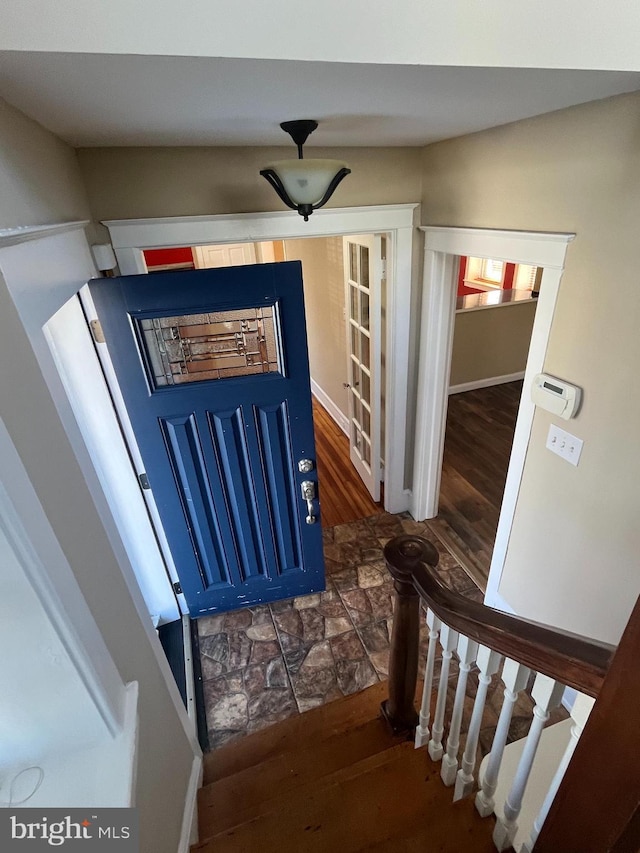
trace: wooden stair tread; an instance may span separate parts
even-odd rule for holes
[[[454,846],[450,839],[440,841],[435,839],[431,822],[425,819],[418,828],[414,828],[405,836],[398,836],[360,849],[357,853],[496,853],[491,835],[495,824],[494,818],[482,819],[476,812],[471,801],[466,800],[453,804],[449,800],[450,821],[462,821],[466,831],[462,833],[456,832]],[[513,848],[509,847],[504,853],[514,853]],[[451,789],[445,789],[451,794]]]
[[[303,740],[296,749],[291,749],[265,760],[258,766],[247,767],[204,787],[199,794],[198,808],[201,838],[205,838],[260,816],[279,807],[282,796],[294,789],[299,793],[303,789],[308,790],[320,780],[369,757],[385,751],[403,741],[391,734],[385,722],[378,718],[318,742]]]
[[[439,776],[440,766],[430,761],[425,749],[415,750],[412,744],[405,742],[342,769],[301,789],[293,789],[279,799],[266,814],[204,840],[193,849],[205,853],[238,853],[256,849],[263,853],[326,853],[329,849],[344,853],[367,850],[411,851],[415,840],[415,836],[428,829],[428,851],[452,853],[483,853],[490,850],[493,821],[479,819],[470,801],[452,805],[452,789],[444,787]]]
[[[265,729],[233,742],[204,756],[204,786],[259,764],[284,752],[298,750],[301,744],[314,744],[332,737],[370,720],[377,718],[381,702],[387,697],[387,685],[383,681],[355,695],[345,697],[270,726]]]

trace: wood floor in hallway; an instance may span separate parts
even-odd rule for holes
[[[519,381],[453,395],[449,398],[442,479],[438,517],[428,523],[482,589],[486,588],[512,444],[515,424],[523,383]]]
[[[375,515],[383,511],[382,503],[375,503],[350,462],[348,439],[321,404],[313,397],[313,408],[322,526],[326,528]]]

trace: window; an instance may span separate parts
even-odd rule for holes
[[[536,280],[537,268],[538,267],[520,264],[516,268],[516,273],[514,285],[515,289],[532,290]]]
[[[488,259],[482,259],[479,279],[501,285],[503,278],[505,262]]]

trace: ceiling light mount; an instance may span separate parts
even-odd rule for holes
[[[298,159],[273,162],[259,172],[274,189],[282,201],[290,208],[297,211],[307,221],[312,212],[327,203],[338,185],[351,171],[345,162],[333,160],[303,158],[303,146],[311,133],[319,126],[316,120],[296,120],[281,123],[280,128],[290,135],[298,150]]]
[[[281,129],[290,135],[293,141],[296,145],[298,149],[298,155],[299,159],[303,159],[303,155],[302,148],[308,138],[318,127],[318,122],[314,120],[294,120],[280,123]]]

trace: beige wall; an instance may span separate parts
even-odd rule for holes
[[[59,139],[0,99],[0,228],[88,219],[90,215],[87,197],[79,171],[75,152]]]
[[[290,158],[295,153],[291,146],[279,148],[231,147],[225,148],[96,148],[78,150],[78,158],[87,189],[94,219],[131,218],[271,211],[285,208],[259,171],[272,160]],[[420,148],[363,149],[359,148],[333,149],[310,148],[307,156],[345,159],[353,169],[337,190],[327,207],[334,207],[400,203],[419,201]]]
[[[525,369],[536,306],[536,302],[533,300],[501,307],[486,308],[456,314],[450,381],[450,386],[521,372]]]
[[[345,305],[342,237],[332,237],[285,241],[286,260],[298,260],[302,262],[311,377],[329,397],[347,418],[347,392],[342,383],[347,382],[347,350],[344,309]]]
[[[536,412],[500,593],[519,613],[616,642],[640,590],[640,526],[638,522],[640,470],[640,396],[637,392],[637,367],[640,362],[640,290],[637,279],[637,234],[640,217],[640,95],[634,94],[581,106],[425,148],[423,159],[423,222],[432,224],[575,232],[576,238],[569,248],[544,369],[583,387],[585,400],[578,418],[562,425],[585,441],[580,466],[575,468],[544,449],[549,424],[558,421],[545,412]]]
[[[137,680],[140,684],[137,801],[141,816],[142,849],[166,853],[176,853],[193,752],[177,714],[152,647],[129,592],[117,558],[71,446],[9,290],[0,273],[0,363],[2,367],[2,387],[0,391],[0,413],[123,680]],[[3,226],[47,223],[86,217],[88,213],[73,150],[8,106],[0,103],[0,222]],[[38,311],[57,304],[59,295],[75,288],[61,273],[65,262],[51,259],[51,270],[39,269],[23,299]]]

